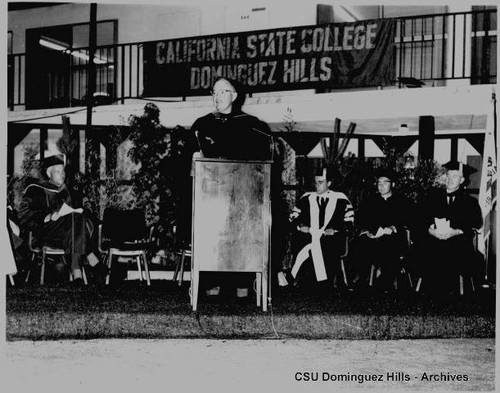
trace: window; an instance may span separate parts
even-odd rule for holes
[[[496,83],[497,63],[496,64],[497,54],[497,17],[496,6],[473,6],[471,10],[483,12],[472,14],[472,21],[471,46],[471,84]]]
[[[27,55],[26,53],[27,65],[26,73],[27,85],[31,87],[26,98],[26,108],[31,109],[53,107],[75,106],[84,105],[87,93],[87,82],[89,59],[88,39],[89,33],[89,23],[83,24],[56,26],[27,30],[26,37]],[[110,101],[114,101],[115,77],[115,57],[116,29],[117,21],[102,21],[97,23],[97,47],[94,59],[96,71],[96,81],[95,94]]]

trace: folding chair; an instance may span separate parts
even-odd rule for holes
[[[177,227],[175,226],[173,227],[174,241],[174,248],[176,256],[177,262],[176,260],[176,265],[172,281],[176,282],[178,278],[178,285],[181,286],[183,281],[186,259],[187,258],[191,259],[192,253],[190,244],[186,246],[186,245],[179,241],[176,235],[177,231]]]
[[[123,257],[134,258],[136,262],[140,281],[143,281],[143,269],[145,274],[145,278],[148,286],[150,285],[150,276],[147,256],[146,252],[151,249],[154,245],[153,235],[154,227],[147,229],[145,218],[144,211],[138,209],[128,210],[124,210],[112,208],[108,208],[104,211],[103,222],[99,225],[98,238],[100,252],[106,256],[108,271],[106,278],[106,285],[110,284],[109,283],[113,258],[119,256]]]
[[[32,261],[34,262],[37,257],[41,258],[40,269],[40,285],[44,285],[45,277],[46,262],[48,257],[60,257],[63,263],[67,266],[67,262],[65,256],[66,254],[64,249],[49,246],[45,245],[38,247],[34,245],[34,241],[33,232],[30,231],[28,244],[29,248],[32,253]],[[85,285],[88,284],[86,275],[84,267],[82,265],[82,277]],[[25,281],[27,283],[30,276],[31,270],[29,270],[26,276]],[[69,280],[73,281],[74,277],[71,271],[69,273]]]

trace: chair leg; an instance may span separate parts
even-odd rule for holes
[[[256,295],[256,303],[257,307],[260,307],[261,305],[262,293],[262,273],[258,272],[256,274],[256,291],[255,289]]]
[[[151,285],[150,280],[150,276],[148,264],[146,252],[142,252],[142,256],[144,263],[144,270],[145,272],[147,285],[149,286]]]
[[[410,286],[410,288],[413,288],[413,284],[412,280],[411,275],[409,272],[405,271],[407,275]]]
[[[112,260],[113,254],[111,248],[108,252],[107,260],[108,264],[108,272],[106,276],[105,284],[108,285],[109,285],[111,270]]]
[[[16,286],[15,285],[14,279],[12,274],[9,274],[8,277],[9,277],[9,281],[12,286]]]
[[[174,272],[173,279],[171,279],[175,282],[177,279],[178,274],[180,269],[181,259],[182,258],[181,255],[178,255],[177,257],[176,266]],[[182,256],[184,255],[182,252]]]
[[[42,250],[42,261],[40,277],[40,285],[44,285],[45,268],[46,258],[46,251],[44,247]]]
[[[415,287],[415,292],[419,292],[421,285],[422,281],[422,277],[419,277],[418,281],[417,282],[416,289]]]
[[[88,285],[88,284],[85,268],[82,264],[82,276],[84,284],[84,285]]]
[[[464,283],[463,276],[461,275],[459,275],[459,279],[460,291],[460,295],[464,295]]]
[[[136,260],[139,276],[139,280],[142,281],[143,279],[143,275],[141,265],[141,256],[139,255],[136,256]]]
[[[375,267],[372,263],[371,268],[370,274],[369,285],[370,287],[373,286],[373,283],[375,275]]]
[[[31,262],[31,266],[32,266],[30,270],[28,270],[28,271],[25,278],[25,284],[27,284],[29,280],[30,275],[33,268],[36,257],[36,255],[34,252],[32,255]]]
[[[180,274],[179,281],[178,285],[181,286],[183,281],[184,272],[185,256],[186,252],[187,251],[183,250],[182,251],[180,266]]]
[[[471,288],[474,293],[475,291],[474,279],[471,275],[470,279],[471,283]]]
[[[347,286],[345,287],[349,287],[346,271],[343,257],[341,260],[341,268],[343,276],[344,284]]]

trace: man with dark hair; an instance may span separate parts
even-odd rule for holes
[[[93,223],[84,213],[82,208],[73,209],[73,199],[65,183],[65,159],[64,155],[47,152],[42,164],[42,168],[46,173],[48,180],[30,184],[25,190],[19,213],[19,219],[21,224],[26,231],[32,231],[36,239],[42,242],[46,245],[64,249],[67,254],[71,254],[71,272],[73,276],[75,285],[82,285],[82,267],[83,259],[86,255],[91,266],[97,266],[99,261],[93,252],[91,238],[94,228]]]
[[[473,275],[475,258],[473,244],[474,230],[482,227],[482,216],[480,207],[476,199],[466,193],[464,185],[468,177],[476,169],[457,161],[450,161],[444,165],[446,172],[446,189],[433,190],[421,203],[422,227],[423,234],[420,249],[421,260],[423,264],[423,279],[425,287],[441,292],[452,292],[457,288],[459,275]]]
[[[356,242],[357,262],[359,269],[358,285],[363,286],[367,284],[371,266],[381,270],[378,281],[382,290],[393,290],[393,282],[400,267],[400,257],[408,252],[407,230],[412,223],[411,215],[413,211],[410,200],[394,192],[397,175],[393,170],[383,168],[376,171],[377,193],[369,197],[360,205],[357,223],[361,233]]]
[[[273,146],[271,134],[268,126],[257,118],[242,112],[238,103],[242,101],[243,95],[238,89],[238,83],[225,77],[220,77],[215,80],[211,91],[214,107],[214,111],[196,120],[191,128],[197,139],[199,151],[194,154],[202,157],[241,160],[273,160]],[[248,297],[248,290],[251,273],[233,273],[231,277],[231,284],[237,287],[237,297]],[[215,273],[211,274],[204,272],[205,278],[212,277],[203,281],[205,285],[207,281],[213,283],[212,288],[206,292],[210,295],[218,295],[220,288],[219,284],[222,280],[222,275]],[[184,214],[184,224],[191,224],[191,209]],[[182,233],[192,233],[189,229]]]
[[[293,240],[296,257],[291,270],[278,273],[279,280],[282,286],[294,283],[296,279],[300,285],[300,280],[307,289],[309,285],[316,287],[321,283],[319,290],[329,292],[333,291],[333,282],[335,275],[340,286],[345,286],[340,260],[340,256],[345,251],[345,237],[354,224],[354,215],[353,206],[345,194],[330,190],[333,183],[333,169],[319,168],[315,175],[315,192],[308,192],[301,197],[294,211],[293,222],[296,227],[296,232]]]

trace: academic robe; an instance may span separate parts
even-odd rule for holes
[[[356,242],[355,250],[360,279],[364,282],[368,277],[371,264],[381,268],[380,284],[390,289],[396,273],[400,266],[400,257],[408,253],[408,242],[406,229],[411,227],[413,222],[414,205],[406,198],[396,193],[385,199],[378,193],[369,197],[361,204],[357,218],[357,225],[360,230],[360,234]],[[389,235],[385,234],[376,238],[370,238],[368,234],[375,235],[380,228],[387,228],[393,226],[397,231]]]
[[[73,213],[60,217],[57,221],[45,220],[47,215],[58,211],[64,203],[73,208],[72,198],[65,184],[59,188],[48,180],[43,182],[32,184],[25,189],[23,198],[18,215],[20,222],[26,233],[32,231],[36,239],[46,245],[50,246],[63,248],[67,254],[71,254],[72,258],[71,269],[80,269],[80,257],[91,251],[91,238],[93,231],[93,223],[82,213]]]
[[[480,207],[476,199],[465,193],[462,188],[454,193],[448,195],[445,190],[435,190],[422,201],[420,212],[422,220],[422,234],[419,248],[420,262],[422,269],[422,276],[427,279],[427,282],[435,288],[440,288],[446,290],[452,289],[458,281],[457,274],[474,274],[474,270],[478,268],[473,244],[474,230],[482,227],[482,215]],[[439,240],[428,233],[428,228],[439,218],[449,220],[451,228],[463,230],[463,234],[451,238],[447,240]]]
[[[234,111],[229,114],[225,114],[213,112],[199,118],[193,123],[191,130],[195,135],[199,149],[203,153],[204,157],[239,160],[273,160],[273,147],[272,140],[268,126],[257,118],[240,111]],[[201,282],[207,288],[218,286],[223,282],[228,290],[232,286],[237,288],[252,287],[254,275],[247,273],[232,273],[229,284],[224,276],[215,272],[202,272],[203,278]],[[183,217],[178,224],[179,235],[186,240],[191,234],[191,198],[182,201],[179,207],[179,217]],[[191,184],[188,189],[191,193]]]
[[[297,225],[297,231],[294,239],[296,256],[291,272],[294,277],[298,276],[302,270],[307,271],[313,268],[316,282],[331,281],[335,275],[341,274],[340,265],[340,256],[345,252],[345,232],[354,225],[354,213],[352,205],[345,194],[329,190],[321,195],[314,192],[310,192],[303,195],[298,203],[299,216],[295,221]],[[302,226],[309,226],[309,233],[304,233],[298,230]],[[334,235],[325,235],[327,228],[335,231]]]
[[[229,114],[214,113],[210,113],[196,120],[191,129],[197,137],[199,146],[205,157],[216,158],[222,158],[242,160],[268,160],[272,158],[271,139],[269,130],[266,124],[261,121],[256,117],[252,116],[240,111],[236,111]]]

